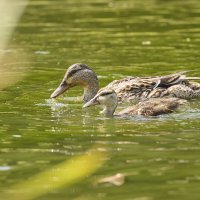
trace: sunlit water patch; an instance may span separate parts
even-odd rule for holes
[[[9,166],[0,166],[0,171],[6,171],[11,170],[11,167]]]

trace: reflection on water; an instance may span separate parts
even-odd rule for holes
[[[98,75],[101,88],[114,79],[119,79],[126,76],[147,76],[167,74],[184,70],[191,70],[187,75],[192,76],[200,76],[198,59],[199,55],[199,13],[200,5],[197,0],[183,1],[176,0],[172,1],[153,0],[137,1],[124,0],[114,1],[101,0],[95,1],[88,0],[81,2],[77,0],[37,1],[31,0],[27,9],[12,37],[11,43],[12,48],[5,50],[7,55],[21,53],[23,48],[31,60],[30,67],[27,77],[17,84],[5,90],[0,92],[0,130],[1,134],[0,141],[0,186],[2,190],[39,172],[76,155],[80,155],[94,144],[107,145],[110,159],[94,176],[86,178],[83,182],[67,190],[65,187],[38,198],[42,200],[69,199],[104,199],[108,200],[117,199],[155,199],[193,199],[199,200],[200,152],[199,128],[200,108],[199,99],[190,101],[189,106],[179,112],[158,117],[105,117],[99,114],[100,107],[82,109],[82,92],[81,88],[75,88],[56,100],[49,99],[50,95],[63,77],[67,67],[74,63],[81,62],[85,63],[92,67]],[[102,185],[95,186],[91,183],[96,176],[108,177],[118,173],[128,174],[124,185],[119,187]],[[121,104],[117,110],[125,108],[127,104]],[[21,63],[14,65],[15,69],[20,69]],[[16,48],[12,46],[13,41],[16,44]]]

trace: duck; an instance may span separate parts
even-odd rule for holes
[[[106,115],[107,116],[136,116],[138,115],[147,117],[148,116],[156,116],[164,114],[168,114],[173,112],[182,106],[187,104],[187,100],[182,99],[173,97],[161,98],[152,98],[141,101],[135,105],[130,106],[127,108],[119,112],[118,114],[114,115],[114,113],[117,107],[118,103],[118,98],[117,94],[114,90],[110,89],[104,89],[106,90],[101,90],[89,101],[83,105],[83,109],[84,108],[100,104],[101,105],[103,106],[103,110],[99,113]]]
[[[135,101],[137,102],[143,99],[150,98],[157,98],[170,96],[173,97],[186,99],[195,97],[200,96],[200,83],[192,81],[200,79],[200,78],[196,77],[186,77],[185,75],[186,71],[163,76],[147,77],[127,77],[119,80],[115,80],[110,83],[102,89],[113,89],[117,94],[119,102],[129,101],[130,102]],[[73,87],[77,86],[81,86],[84,88],[83,97],[83,102],[85,103],[92,99],[97,93],[99,89],[99,85],[98,78],[94,70],[87,65],[82,63],[75,63],[68,68],[65,74],[63,79],[60,84],[51,95],[51,98],[55,98],[62,94],[66,91]]]

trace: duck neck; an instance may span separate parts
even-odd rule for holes
[[[98,79],[95,79],[91,80],[84,85],[84,90],[83,99],[84,103],[86,103],[90,100],[97,94],[99,87],[98,83]]]
[[[117,101],[116,104],[112,105],[105,105],[103,109],[103,111],[101,111],[101,114],[103,114],[107,116],[113,116],[117,106]]]

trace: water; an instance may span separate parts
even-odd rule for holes
[[[193,76],[200,76],[199,61],[200,40],[199,39],[200,5],[198,0],[182,1],[176,0],[172,1],[152,0],[141,1],[121,0],[115,1],[99,0],[95,1],[87,0],[81,2],[77,0],[37,1],[31,0],[13,36],[9,46],[5,53],[7,57],[15,57],[8,66],[14,65],[17,69],[23,65],[28,69],[23,80],[1,92],[0,99],[0,130],[1,134],[0,141],[0,188],[3,190],[38,173],[74,156],[79,155],[95,144],[105,147],[109,153],[109,159],[101,169],[81,182],[69,188],[62,188],[37,198],[42,200],[69,199],[144,200],[173,199],[199,199],[200,173],[200,138],[199,114],[200,106],[199,100],[192,100],[188,108],[181,112],[170,115],[153,118],[136,117],[130,118],[107,118],[99,114],[100,107],[86,109],[82,109],[81,95],[82,88],[75,88],[54,102],[49,99],[50,95],[59,84],[67,67],[74,63],[81,62],[85,63],[92,67],[99,76],[100,86],[104,86],[114,79],[118,79],[128,75],[137,76],[147,76],[167,74],[183,70],[192,70],[188,75]],[[119,173],[127,174],[125,184],[121,186],[93,185],[93,181],[101,177],[113,175]],[[126,105],[121,105],[118,109],[126,108]],[[16,57],[20,57],[17,63]]]

